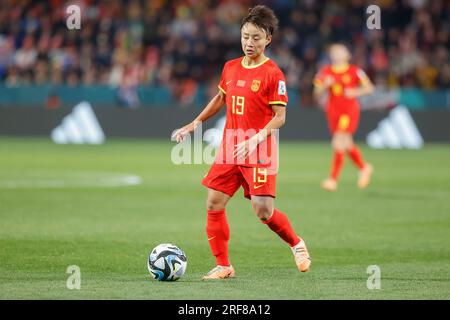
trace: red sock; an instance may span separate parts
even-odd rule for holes
[[[276,233],[286,242],[292,247],[296,245],[301,241],[293,229],[288,218],[285,214],[281,212],[276,209],[274,209],[272,216],[266,221],[262,220],[263,223],[268,225],[269,228]]]
[[[344,157],[344,153],[342,152],[335,151],[333,160],[331,173],[330,176],[333,180],[337,180],[341,171],[343,165]]]
[[[365,164],[365,163],[363,160],[362,155],[359,149],[356,145],[353,145],[351,149],[348,152],[349,157],[350,157],[355,164],[360,170],[364,168]]]
[[[207,210],[207,218],[206,231],[208,239],[212,254],[216,257],[216,264],[223,266],[229,266],[230,265],[228,257],[228,242],[230,235],[229,227],[226,215],[224,210],[215,211],[211,210]]]

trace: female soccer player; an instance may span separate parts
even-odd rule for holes
[[[334,154],[330,176],[321,183],[322,188],[329,191],[336,191],[338,178],[343,165],[345,152],[360,170],[357,184],[359,188],[365,188],[370,182],[373,166],[364,161],[360,151],[353,141],[353,135],[356,131],[358,127],[360,110],[357,98],[364,95],[370,94],[375,90],[370,80],[362,70],[356,66],[349,64],[351,58],[351,54],[346,46],[339,43],[335,43],[330,46],[329,53],[331,64],[323,67],[316,76],[314,82],[314,93],[319,99],[323,94],[328,93],[328,99],[326,108],[326,112],[329,128],[332,134],[332,146]]]
[[[218,93],[208,104],[195,120],[174,133],[177,142],[181,141],[201,123],[214,115],[226,104],[227,109],[226,122],[221,146],[212,167],[201,183],[208,189],[206,206],[207,210],[206,232],[211,250],[216,259],[216,266],[203,279],[221,279],[234,277],[235,272],[229,260],[228,253],[229,227],[226,216],[225,209],[228,202],[241,185],[244,190],[245,197],[250,199],[253,208],[259,219],[282,238],[291,248],[299,271],[304,272],[309,270],[311,262],[305,243],[294,231],[286,215],[274,207],[277,167],[277,147],[274,142],[275,130],[283,126],[285,121],[286,107],[288,100],[284,75],[275,63],[265,55],[265,49],[271,43],[273,34],[278,25],[278,20],[271,9],[261,4],[249,10],[248,14],[241,22],[241,42],[244,56],[227,62],[223,69]]]

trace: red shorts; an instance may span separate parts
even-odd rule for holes
[[[358,128],[359,122],[359,108],[352,108],[347,111],[333,110],[332,108],[328,108],[327,115],[328,125],[331,132],[333,134],[338,131],[348,132],[349,133],[354,134]]]
[[[224,193],[232,197],[241,185],[244,190],[244,196],[249,199],[251,195],[260,196],[270,196],[275,198],[276,190],[276,173],[271,173],[270,168],[256,167],[247,167],[231,164],[218,164],[214,163],[207,174],[202,181],[202,184],[207,187]]]

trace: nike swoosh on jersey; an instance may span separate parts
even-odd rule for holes
[[[261,184],[263,185],[255,186],[254,185],[254,189],[257,189],[262,187],[266,184]]]
[[[214,237],[208,238],[208,241],[210,241],[214,239],[215,237],[216,239],[216,236],[212,236]]]

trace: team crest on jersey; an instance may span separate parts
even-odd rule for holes
[[[345,74],[342,76],[342,80],[344,84],[349,84],[351,80],[351,78],[349,74]]]
[[[251,87],[251,89],[253,92],[257,92],[258,91],[260,86],[261,80],[253,80]]]

